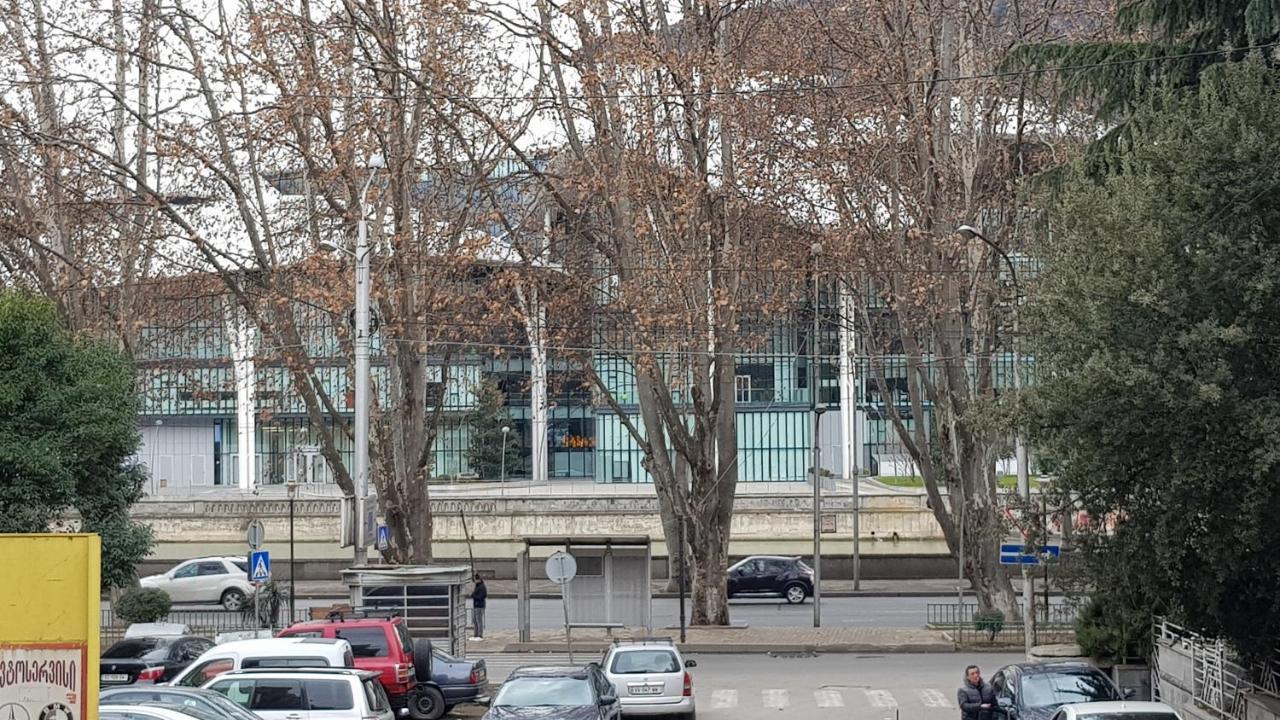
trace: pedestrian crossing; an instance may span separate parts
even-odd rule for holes
[[[952,718],[956,710],[954,691],[940,688],[882,687],[864,687],[854,683],[804,688],[792,687],[722,687],[737,684],[731,679],[693,670],[694,684],[699,714],[706,713],[708,717],[740,717],[736,713],[793,711],[802,715],[809,711],[842,711],[873,720],[888,720],[914,718]],[[516,668],[534,665],[573,665],[566,653],[538,653],[534,654],[473,654],[468,657],[485,659],[489,679],[495,688]],[[573,660],[578,664],[600,659],[593,654],[576,653]]]

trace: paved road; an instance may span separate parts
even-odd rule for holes
[[[774,657],[763,655],[691,655],[699,664],[692,672],[699,718],[703,720],[761,720],[765,718],[838,718],[842,720],[956,720],[958,714],[954,699],[965,664],[977,661],[987,676],[1004,664],[1021,661],[1018,654],[982,654],[975,658],[951,654],[862,656],[834,654],[810,657]],[[513,669],[523,664],[568,662],[564,655],[519,655],[500,654],[485,656],[491,680],[499,683]]]

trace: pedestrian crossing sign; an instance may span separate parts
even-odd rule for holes
[[[265,583],[271,581],[271,567],[269,553],[267,550],[253,551],[250,556],[250,580],[255,583]]]

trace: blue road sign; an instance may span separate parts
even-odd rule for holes
[[[269,552],[265,550],[251,552],[249,565],[250,569],[250,581],[256,583],[265,583],[271,581],[271,565]]]
[[[385,551],[389,549],[390,542],[389,527],[385,525],[381,525],[377,526],[376,541],[375,545],[377,550],[381,551]]]
[[[1041,545],[1033,555],[1025,553],[1026,546],[1019,544],[1002,544],[1000,548],[1000,563],[1007,565],[1039,565],[1043,560],[1058,559],[1061,554],[1061,547],[1057,545]]]

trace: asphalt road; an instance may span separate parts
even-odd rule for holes
[[[804,657],[774,657],[766,655],[689,655],[699,663],[692,673],[699,720],[761,720],[765,718],[828,718],[844,720],[957,720],[955,696],[966,663],[977,662],[987,677],[1004,664],[1021,661],[1021,654],[981,654],[974,657],[956,654],[909,655],[905,654],[869,655],[836,654]],[[515,667],[526,664],[567,662],[563,656],[491,655],[485,657],[492,681],[499,682]],[[479,714],[477,709],[468,709],[459,714]]]

